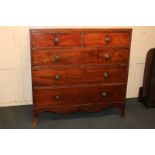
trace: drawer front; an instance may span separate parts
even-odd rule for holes
[[[41,66],[60,65],[71,65],[90,64],[114,64],[123,63],[127,64],[128,63],[129,55],[129,50],[127,49],[119,48],[117,49],[64,49],[40,50],[34,50],[32,53],[32,66]]]
[[[74,67],[62,68],[48,69],[36,70],[32,70],[32,75],[33,85],[36,86],[43,86],[62,85],[76,84],[93,83],[107,83],[105,84],[112,83],[117,83],[126,82],[127,80],[127,66],[89,66],[85,67]]]
[[[125,46],[129,47],[130,45],[130,33],[86,33],[84,36],[84,45],[87,46]]]
[[[95,103],[102,103],[106,104],[111,103],[124,102],[125,100],[126,85],[114,85],[112,86],[99,86],[79,87],[66,88],[54,89],[35,89],[33,93],[34,97],[34,102],[35,106],[60,106],[71,105]]]
[[[51,33],[53,34],[49,33],[31,33],[31,42],[32,48],[40,48],[57,47],[67,47],[80,46],[81,44],[81,34],[79,33],[65,33],[57,34]]]

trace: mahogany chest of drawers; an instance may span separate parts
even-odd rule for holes
[[[126,92],[128,75],[129,59],[132,29],[103,29],[98,29],[30,29],[31,54],[32,76],[33,102],[33,123],[34,127],[38,123],[39,115],[43,112],[47,111],[59,113],[70,113],[80,111],[95,112],[110,107],[115,107],[120,109],[121,115],[123,118],[125,109]]]

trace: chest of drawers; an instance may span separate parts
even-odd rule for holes
[[[33,125],[35,126],[38,122],[39,117],[41,113],[47,111],[61,113],[70,113],[80,111],[95,112],[110,107],[115,107],[120,109],[122,118],[124,116],[126,92],[128,75],[129,59],[132,30],[130,29],[30,29],[31,54],[32,76],[33,102]]]

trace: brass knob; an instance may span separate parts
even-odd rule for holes
[[[106,97],[107,95],[107,93],[106,92],[102,92],[101,96],[102,94],[102,97]]]
[[[61,76],[59,75],[55,75],[55,80],[60,80],[61,78]]]
[[[56,62],[60,61],[60,57],[61,56],[57,55],[55,57],[54,55],[54,59]]]
[[[110,37],[105,37],[105,41],[107,44],[111,41]]]
[[[109,60],[110,58],[111,57],[107,54],[104,55],[105,60]]]
[[[57,100],[61,99],[60,98],[60,96],[56,95],[55,98]]]
[[[105,72],[104,74],[104,78],[108,78],[109,76],[109,74]]]
[[[54,42],[55,44],[59,43],[59,38],[57,37],[54,38]]]

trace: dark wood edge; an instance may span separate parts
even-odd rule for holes
[[[31,69],[31,81],[33,77],[32,76],[33,76],[32,72],[33,72],[32,59],[32,48],[33,50],[32,45],[32,41],[31,32],[29,30],[30,43],[30,57]],[[33,96],[34,89],[34,85],[32,81],[32,88],[31,86],[32,90],[32,102],[33,106],[35,102],[34,99],[34,94]]]
[[[81,48],[81,46],[77,46],[67,47],[60,46],[62,47],[47,47],[37,48],[39,47],[35,48],[37,47],[32,47],[32,51],[37,50],[44,50],[57,49],[76,49]],[[104,48],[103,49],[109,48],[113,49],[114,48],[123,48],[128,49],[131,47],[129,46],[120,46],[108,45],[107,47],[99,46],[95,46],[96,49]],[[90,48],[91,47],[83,46],[84,49]],[[92,48],[94,48],[93,46]]]
[[[54,69],[64,69],[73,68],[71,69],[76,68],[86,67],[85,68],[91,67],[95,68],[96,67],[101,67],[110,68],[112,67],[117,68],[127,66],[129,65],[126,63],[111,63],[110,65],[108,64],[99,64],[95,63],[93,64],[82,64],[72,65],[74,64],[67,66],[69,65],[54,65],[40,66],[33,66],[31,67],[32,71],[41,70],[45,70],[45,69],[49,70]]]
[[[128,63],[127,74],[126,72],[127,76],[127,77],[126,81],[128,85],[129,76],[129,72],[130,62],[131,51],[130,53],[131,50],[131,46],[132,36],[132,30],[131,28],[130,36],[130,40],[129,51],[129,56],[128,61],[127,65]],[[127,95],[127,87],[126,85],[125,96]]]
[[[45,51],[56,50],[64,51],[68,50],[72,51],[76,50],[109,50],[110,49],[111,50],[115,49],[113,50],[118,49],[125,49],[129,50],[130,48],[130,46],[106,46],[102,47],[104,46],[100,46],[96,47],[98,46],[92,47],[82,46],[82,49],[81,49],[81,45],[79,48],[79,46],[77,47],[73,46],[75,47],[51,47],[37,48],[33,47],[32,50],[32,52],[37,52],[39,50],[43,52]]]
[[[34,32],[39,33],[39,32],[46,33],[66,33],[70,32],[69,33],[77,32],[81,33],[79,32],[106,32],[110,33],[119,32],[119,33],[124,32],[132,32],[132,28],[52,28],[44,29],[46,28],[40,29],[41,28],[37,29],[36,28],[34,29],[30,29],[30,33]]]
[[[115,83],[109,84],[102,83],[96,84],[85,84],[87,83],[83,84],[74,84],[67,86],[69,85],[57,85],[53,86],[55,85],[49,86],[36,86],[34,87],[33,85],[33,89],[35,90],[40,89],[38,90],[43,89],[58,89],[63,88],[61,89],[66,88],[82,88],[89,87],[93,87],[100,86],[98,87],[103,86],[115,86],[113,85],[117,86],[121,86],[122,85],[127,86],[126,80],[125,82],[114,84]]]

